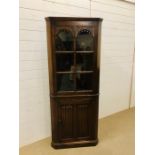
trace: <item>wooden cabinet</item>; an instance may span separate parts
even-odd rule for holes
[[[51,115],[52,131],[52,147],[57,148],[71,147],[97,145],[98,140],[97,136],[98,120],[98,108],[99,86],[99,47],[98,43],[99,39],[101,19],[97,18],[83,18],[61,17],[46,17],[47,30],[48,52],[49,85],[50,89]]]

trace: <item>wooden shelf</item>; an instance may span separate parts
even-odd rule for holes
[[[76,53],[94,53],[94,51],[76,51]]]
[[[59,54],[59,53],[63,54],[68,53],[94,53],[94,51],[54,51]]]
[[[57,71],[56,74],[78,74],[78,73],[82,74],[87,73],[85,74],[89,73],[93,73],[95,71],[77,71],[73,72],[69,71]]]
[[[93,92],[93,90],[74,90],[72,91],[60,91],[56,92],[59,94],[64,93],[76,93],[89,92]],[[85,95],[84,94],[84,96],[85,96]]]
[[[54,51],[59,54],[59,53],[63,54],[68,53],[74,53],[74,51]]]

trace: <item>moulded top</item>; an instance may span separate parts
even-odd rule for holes
[[[55,20],[59,21],[57,20],[70,21],[101,21],[104,19],[100,18],[86,17],[46,17],[45,20]]]

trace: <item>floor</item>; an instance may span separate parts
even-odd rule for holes
[[[134,130],[135,126],[134,119],[135,121],[134,114],[135,112],[133,107],[132,109],[126,110],[110,116],[99,120],[99,143],[97,146],[89,147],[74,148],[66,149],[61,149],[57,150],[53,149],[50,145],[51,139],[49,138],[44,139],[35,143],[25,146],[20,149],[20,155],[134,155],[135,146],[134,141]]]

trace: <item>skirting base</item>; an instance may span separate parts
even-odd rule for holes
[[[61,143],[57,143],[51,142],[51,146],[56,149],[67,148],[79,147],[92,146],[96,146],[98,142],[98,138],[97,140],[82,141],[70,142]]]

